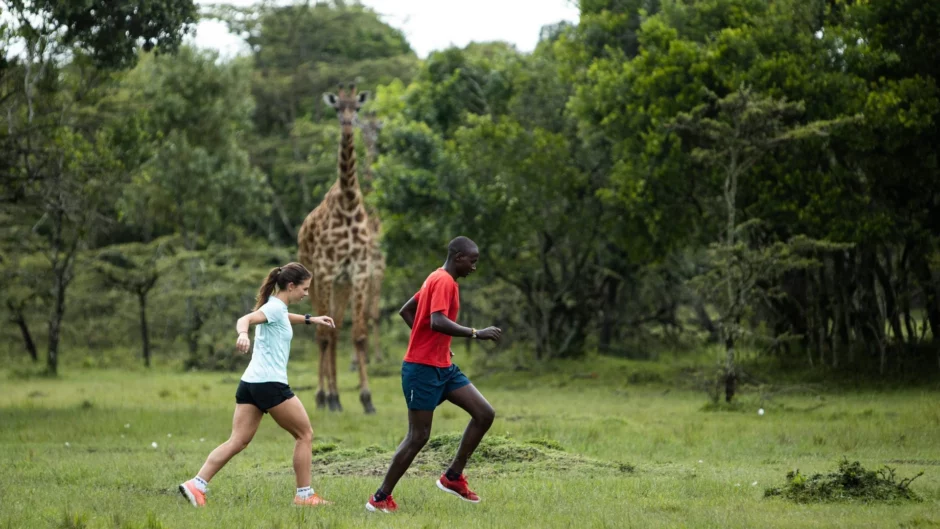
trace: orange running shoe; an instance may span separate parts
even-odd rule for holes
[[[371,512],[377,512],[392,513],[396,511],[398,507],[393,499],[392,495],[388,495],[383,501],[376,502],[373,494],[365,506],[366,509]]]
[[[315,493],[310,496],[306,498],[302,498],[296,495],[293,501],[294,505],[301,506],[313,506],[332,505],[333,503],[322,498]]]
[[[466,501],[473,503],[478,503],[481,501],[478,495],[469,489],[467,481],[462,473],[457,480],[449,480],[444,473],[437,482],[437,487],[443,491],[457,496]]]
[[[206,494],[198,488],[193,480],[190,480],[179,485],[179,492],[195,507],[204,507],[206,504]]]

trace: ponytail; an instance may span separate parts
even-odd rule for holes
[[[267,302],[269,298],[274,292],[276,286],[279,273],[281,270],[280,266],[271,270],[262,284],[258,292],[256,299],[256,303],[253,310],[257,310]]]
[[[300,263],[292,262],[282,267],[275,267],[270,271],[259,289],[256,299],[256,303],[253,310],[257,310],[262,306],[267,303],[270,297],[275,291],[275,287],[282,289],[286,288],[288,284],[293,283],[298,285],[310,278],[312,274]]]

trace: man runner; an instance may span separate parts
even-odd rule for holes
[[[396,451],[381,487],[369,499],[365,506],[368,511],[391,513],[398,509],[392,495],[393,489],[430,437],[434,409],[446,399],[468,412],[471,417],[453,461],[437,482],[437,487],[466,501],[477,503],[481,500],[468,486],[463,471],[467,461],[494,421],[495,410],[452,361],[450,347],[452,336],[498,341],[502,331],[492,326],[480,331],[455,323],[459,308],[459,292],[457,280],[475,272],[479,254],[477,244],[462,235],[449,242],[447,259],[443,266],[428,276],[420,290],[400,309],[400,314],[411,329],[409,344],[402,366],[402,387],[408,408],[409,427],[407,435]]]

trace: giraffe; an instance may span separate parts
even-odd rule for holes
[[[331,411],[342,411],[337,385],[336,362],[336,351],[339,332],[348,303],[352,302],[352,338],[358,360],[360,384],[360,401],[367,414],[374,413],[365,362],[368,335],[367,310],[372,262],[372,233],[357,176],[354,134],[354,123],[360,108],[368,98],[368,92],[357,92],[356,87],[351,83],[347,91],[341,84],[337,94],[325,93],[322,99],[335,109],[341,125],[341,134],[338,155],[338,177],[321,202],[304,220],[298,233],[298,260],[312,272],[311,291],[311,302],[317,314],[329,314],[334,320],[337,328],[317,327],[317,338],[320,354],[316,401],[318,409],[328,406]]]
[[[372,349],[372,358],[380,362],[383,358],[380,339],[380,327],[379,323],[381,303],[381,290],[386,266],[385,257],[380,246],[381,221],[377,209],[366,202],[366,206],[372,237],[371,257],[373,261],[368,302],[367,317],[369,327],[372,331],[371,343]],[[373,110],[365,114],[367,119],[359,121],[359,126],[366,149],[366,163],[364,167],[363,182],[364,196],[368,196],[374,185],[373,163],[377,157],[378,151],[377,146],[379,133],[384,126],[383,121],[379,120]],[[358,359],[354,351],[351,366],[354,371],[358,366]]]

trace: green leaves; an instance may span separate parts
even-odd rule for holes
[[[260,173],[251,165],[245,145],[245,130],[250,128],[250,114],[253,108],[245,63],[218,64],[214,53],[184,48],[176,57],[147,57],[127,76],[122,85],[123,89],[138,96],[129,104],[143,131],[140,137],[146,144],[143,157],[133,172],[132,185],[125,188],[121,204],[124,218],[154,235],[168,234],[178,230],[192,237],[203,235],[222,237],[238,227],[253,228],[260,224],[267,207],[266,190]]]
[[[79,2],[68,0],[41,0],[37,2],[27,2],[23,0],[11,0],[10,5],[11,11],[20,17],[20,29],[29,38],[34,38],[44,31],[56,30],[48,36],[54,39],[60,37],[65,44],[77,46],[92,57],[96,65],[107,68],[125,67],[135,62],[139,48],[147,51],[156,48],[164,52],[172,53],[180,46],[183,36],[191,30],[196,21],[197,11],[193,0],[146,0],[132,1],[84,0]],[[37,19],[47,23],[39,25]]]

